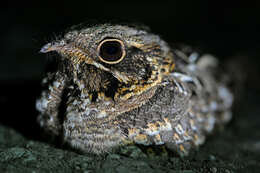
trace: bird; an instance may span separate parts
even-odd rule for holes
[[[118,24],[105,23],[84,27],[71,29],[60,38],[48,43],[41,48],[40,52],[45,53],[55,52],[57,57],[55,68],[46,73],[42,81],[43,89],[40,96],[36,101],[36,108],[39,113],[37,120],[39,124],[45,132],[59,138],[71,147],[85,153],[92,153],[97,154],[108,153],[119,147],[131,144],[163,146],[177,153],[181,156],[186,156],[194,149],[204,143],[206,136],[212,133],[214,129],[229,122],[232,117],[232,111],[233,95],[227,84],[219,79],[220,72],[218,59],[209,54],[201,54],[187,46],[170,45],[158,35],[152,33],[149,29],[125,24]]]

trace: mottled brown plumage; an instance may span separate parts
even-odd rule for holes
[[[107,152],[112,149],[132,142],[145,145],[165,145],[169,148],[175,150],[181,155],[187,155],[190,149],[203,143],[206,135],[212,132],[216,124],[222,124],[228,122],[231,117],[230,108],[232,104],[232,95],[225,85],[216,79],[214,73],[217,67],[217,60],[209,55],[200,55],[187,49],[170,48],[168,44],[158,36],[144,30],[122,25],[103,24],[68,32],[61,40],[55,41],[44,46],[41,51],[45,53],[55,51],[59,53],[58,68],[44,78],[43,83],[48,86],[48,90],[43,90],[42,95],[37,101],[36,106],[40,114],[38,118],[39,123],[47,132],[61,137],[68,144],[84,152],[100,153]]]

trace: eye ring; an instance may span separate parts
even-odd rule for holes
[[[99,43],[98,47],[97,48],[98,56],[101,61],[106,63],[109,64],[116,64],[122,61],[126,55],[125,47],[123,41],[122,41],[118,39],[112,38],[108,38],[110,39],[105,39]]]

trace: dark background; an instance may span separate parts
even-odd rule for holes
[[[49,41],[62,34],[65,29],[73,25],[93,19],[101,20],[106,19],[124,19],[139,22],[149,26],[154,33],[158,33],[167,41],[172,43],[181,42],[197,47],[201,47],[205,51],[216,55],[222,63],[226,60],[236,60],[233,62],[242,64],[240,71],[247,74],[244,90],[246,94],[242,99],[247,100],[240,104],[245,107],[250,112],[252,108],[258,113],[259,92],[259,79],[260,37],[259,33],[260,23],[260,1],[251,2],[247,1],[242,2],[220,1],[210,3],[206,1],[133,1],[129,0],[125,1],[102,1],[98,0],[86,1],[70,1],[62,2],[45,0],[25,3],[27,1],[10,1],[9,4],[1,5],[0,17],[1,21],[0,34],[1,38],[0,45],[0,105],[1,109],[0,118],[0,123],[13,128],[21,133],[25,136],[31,139],[39,139],[39,127],[35,121],[37,113],[35,110],[35,100],[40,92],[40,81],[43,75],[44,66],[47,59],[45,55],[39,53],[40,48]],[[244,116],[253,127],[258,127],[260,123],[259,113],[249,114]],[[240,117],[235,115],[234,121]],[[234,125],[237,130],[239,126]],[[260,131],[256,128],[252,130]]]

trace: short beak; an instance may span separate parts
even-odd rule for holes
[[[39,52],[42,53],[47,53],[47,52],[60,50],[62,47],[63,46],[59,43],[49,43],[45,45],[44,45]]]

